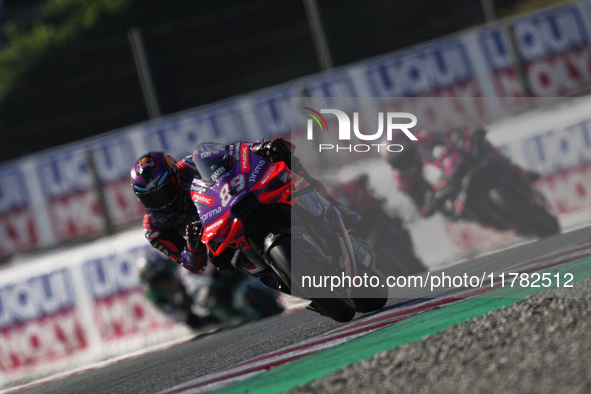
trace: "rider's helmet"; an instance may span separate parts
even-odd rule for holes
[[[156,211],[165,210],[179,205],[181,201],[181,189],[176,162],[170,155],[166,155],[164,152],[152,151],[140,157],[131,168],[131,185],[138,199],[148,211]]]
[[[424,130],[417,134],[417,141],[416,145],[417,151],[423,160],[430,162],[434,162],[443,154],[447,147],[449,143],[442,134],[426,130]]]
[[[396,144],[402,146],[402,150],[392,149],[392,152],[382,146],[380,149],[380,154],[385,161],[392,167],[404,172],[413,170],[420,162],[420,158],[416,146],[416,142],[412,141],[404,135],[396,135],[392,141],[385,139],[381,141],[381,145],[387,145]]]
[[[150,249],[143,254],[137,261],[137,265],[140,278],[143,282],[157,288],[165,287],[171,283],[176,279],[174,268],[176,267],[176,263],[171,260],[155,249]]]

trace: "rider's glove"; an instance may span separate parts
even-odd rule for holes
[[[296,149],[292,143],[281,138],[276,138],[271,141],[263,142],[258,144],[253,147],[253,152],[256,154],[273,162],[284,161],[290,158],[291,151]]]
[[[200,243],[201,237],[201,233],[202,227],[200,221],[195,221],[189,224],[188,224],[186,228],[186,232],[187,244],[189,248],[195,248]]]
[[[187,246],[181,253],[181,265],[193,273],[200,273],[205,269],[207,265],[206,246],[200,242],[200,235],[202,227],[198,220],[187,225],[186,230]]]
[[[181,253],[181,262],[182,266],[193,273],[200,273],[204,271],[207,266],[206,247],[204,244],[200,243],[197,247],[192,250],[187,247]]]

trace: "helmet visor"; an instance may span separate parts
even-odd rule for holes
[[[179,195],[180,190],[173,178],[172,177],[169,181],[156,189],[146,192],[140,193],[136,192],[136,196],[145,208],[152,210],[157,210],[165,208],[174,202]]]

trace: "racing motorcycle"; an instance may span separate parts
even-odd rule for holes
[[[473,221],[502,231],[511,230],[520,235],[542,237],[559,233],[560,227],[557,219],[549,212],[548,205],[542,193],[532,187],[532,181],[524,171],[516,167],[485,141],[480,143],[476,139],[467,152],[461,151],[450,144],[444,148],[436,146],[435,151],[443,152],[434,161],[443,175],[443,179],[433,185],[435,191],[433,202],[437,209],[452,220],[460,219]]]
[[[313,178],[299,165],[299,160],[293,156],[287,161],[273,162],[254,154],[247,143],[237,142],[233,144],[203,143],[194,148],[193,159],[202,178],[194,178],[190,194],[198,210],[202,226],[201,240],[214,256],[231,253],[230,264],[235,268],[261,280],[265,284],[287,294],[312,300],[309,308],[340,322],[350,321],[357,312],[368,312],[382,308],[387,300],[388,291],[383,278],[375,269],[371,249],[353,242],[343,224],[340,211],[315,190]],[[346,285],[331,291],[330,284],[315,286],[312,281],[305,282],[305,276],[312,278],[341,277]],[[379,284],[374,287],[355,288],[354,282],[343,280],[363,275],[377,277]],[[300,169],[298,174],[292,167]]]
[[[361,216],[361,220],[354,225],[354,234],[367,242],[374,252],[377,268],[386,275],[393,276],[416,274],[427,270],[420,259],[416,256],[411,237],[403,222],[399,217],[390,215],[384,207],[385,201],[376,197],[369,187],[369,178],[365,173],[350,182],[337,185],[332,194],[342,203],[350,208]]]
[[[281,313],[283,309],[276,298],[274,293],[244,274],[229,276],[218,274],[216,270],[209,269],[202,275],[191,275],[188,270],[180,269],[179,265],[155,249],[149,248],[137,261],[139,277],[145,288],[145,295],[157,308],[176,321],[185,324],[194,329],[199,329],[213,325],[219,328],[228,327],[248,321],[255,320]]]

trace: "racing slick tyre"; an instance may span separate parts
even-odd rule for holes
[[[355,297],[355,289],[353,289],[352,294],[357,312],[363,313],[372,312],[383,308],[386,304],[388,300],[388,287],[386,286],[386,282],[382,275],[372,268],[364,266],[360,269],[362,277],[365,273],[370,277],[374,276],[380,278],[378,285],[375,287],[367,287],[363,289],[364,297]]]
[[[308,265],[300,268],[302,272],[306,272],[319,277],[321,275],[307,261],[305,254],[293,246],[289,234],[281,237],[275,242],[268,252],[274,263],[273,267],[284,282],[289,286],[298,285],[291,282],[291,277],[292,255],[298,263]],[[323,289],[326,293],[326,298],[311,298],[311,300],[318,309],[320,313],[338,322],[346,322],[352,320],[356,312],[355,305],[352,300],[341,297],[335,297],[336,293],[332,293],[327,289]],[[299,288],[302,294],[306,294],[305,289]]]
[[[355,287],[350,291],[353,298],[357,312],[366,313],[381,309],[384,307],[388,300],[388,289],[386,285],[386,281],[383,273],[375,269],[373,265],[367,266],[363,264],[357,264],[357,276],[364,279],[364,287],[359,289]],[[367,252],[371,257],[371,261],[375,264],[376,258],[371,246],[361,238],[356,236],[350,235],[351,242],[357,244]],[[378,278],[377,286],[372,286],[374,277]],[[370,278],[368,284],[366,278]]]
[[[560,227],[557,219],[547,212],[545,208],[540,206],[533,202],[533,198],[528,199],[524,197],[517,192],[506,187],[495,187],[490,190],[489,195],[490,199],[498,210],[501,215],[507,220],[517,225],[517,232],[521,234],[542,237],[560,233]]]

